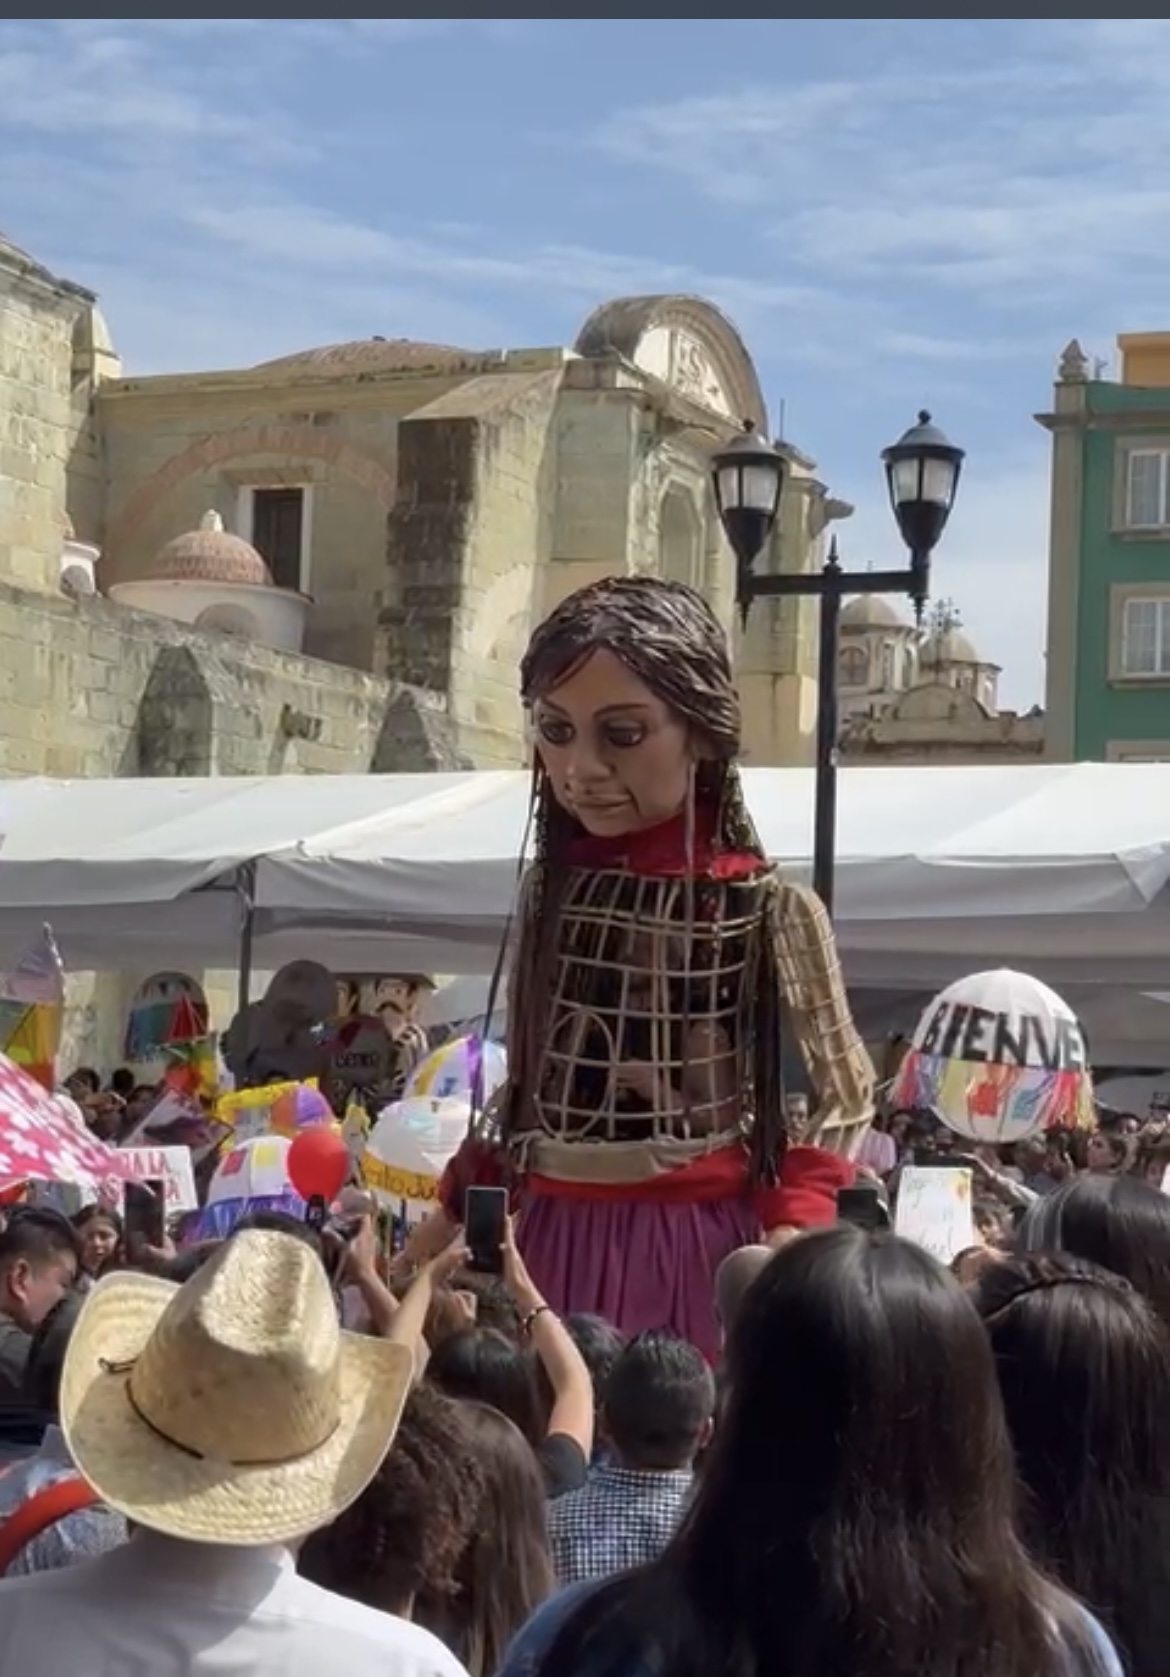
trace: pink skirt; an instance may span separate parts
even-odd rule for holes
[[[749,1197],[694,1203],[602,1201],[523,1193],[518,1235],[523,1257],[537,1287],[559,1314],[590,1313],[601,1316],[626,1336],[650,1329],[664,1329],[695,1344],[713,1363],[720,1355],[721,1333],[715,1309],[714,1272],[729,1253],[762,1237],[758,1214]]]

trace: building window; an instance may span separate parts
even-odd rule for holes
[[[1125,525],[1131,529],[1159,529],[1170,525],[1170,451],[1155,449],[1132,449],[1126,455],[1126,472]]]
[[[1130,678],[1170,678],[1170,598],[1131,598],[1125,600],[1123,610],[1121,656],[1121,674]]]
[[[838,678],[841,686],[849,688],[861,688],[866,685],[868,677],[868,658],[866,652],[859,647],[845,647],[839,655]]]
[[[277,587],[307,593],[310,567],[311,490],[301,487],[249,487],[241,491],[239,533],[254,546],[267,563]]]
[[[890,642],[884,642],[881,648],[881,691],[888,692],[895,690],[898,686],[897,673],[897,648],[895,644]]]

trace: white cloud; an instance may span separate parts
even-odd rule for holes
[[[723,206],[742,206],[765,220],[787,262],[832,284],[903,280],[917,288],[944,284],[967,290],[1031,286],[1064,295],[1110,274],[1118,263],[1162,258],[1170,188],[1163,160],[1170,137],[1170,25],[1155,23],[1020,24],[1011,57],[955,69],[947,57],[945,25],[927,25],[908,59],[904,44],[855,78],[753,85],[622,111],[601,125],[595,141],[604,153],[679,177]]]

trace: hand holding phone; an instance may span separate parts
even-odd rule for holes
[[[464,1237],[470,1256],[469,1268],[476,1273],[502,1275],[504,1268],[504,1247],[507,1231],[508,1191],[501,1187],[471,1186],[465,1194]]]
[[[890,1228],[890,1219],[888,1209],[878,1186],[861,1183],[838,1189],[836,1197],[837,1220],[870,1231]]]

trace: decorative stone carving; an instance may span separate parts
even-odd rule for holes
[[[1058,364],[1057,381],[1062,384],[1086,382],[1089,376],[1089,362],[1078,340],[1074,338],[1066,346],[1062,353]]]

